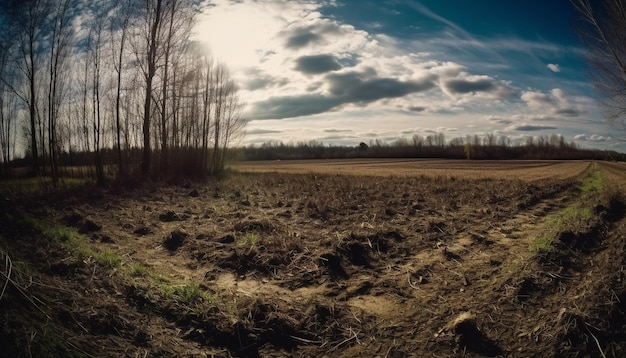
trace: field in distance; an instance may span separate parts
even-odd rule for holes
[[[532,181],[550,178],[557,179],[565,179],[575,177],[588,169],[591,161],[550,161],[528,160],[484,161],[437,159],[371,159],[347,159],[264,161],[249,161],[232,164],[231,168],[242,172],[289,173],[304,173],[386,176],[395,176],[404,177],[409,176],[442,177],[472,179],[484,179],[488,178],[507,179],[517,179],[527,181]]]

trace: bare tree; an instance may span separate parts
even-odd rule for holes
[[[113,55],[116,59],[114,66],[117,75],[116,82],[115,116],[116,132],[116,139],[118,158],[118,175],[123,178],[127,175],[126,169],[123,160],[121,138],[122,127],[121,120],[121,103],[123,62],[126,43],[131,17],[131,5],[130,0],[118,0],[115,7],[117,11],[111,22],[111,33],[119,33],[119,44],[115,47],[115,42],[111,41]]]
[[[38,112],[38,92],[39,88],[38,73],[42,66],[40,53],[45,33],[44,29],[48,11],[48,3],[44,0],[7,0],[3,5],[2,11],[6,14],[5,20],[13,31],[5,41],[15,41],[15,65],[26,80],[26,85],[21,87],[21,83],[9,81],[3,76],[2,81],[8,86],[28,108],[29,116],[29,128],[30,146],[29,151],[32,156],[32,167],[34,174],[38,175],[40,169],[39,165],[38,128],[40,116]]]
[[[595,78],[594,85],[602,95],[604,108],[609,119],[620,124],[626,129],[626,30],[626,1],[622,0],[570,0],[574,7],[578,11],[580,21],[576,26],[583,42],[587,45],[589,50],[587,58]]]
[[[143,116],[143,150],[142,165],[141,169],[144,176],[148,176],[151,166],[151,161],[152,157],[151,148],[151,124],[153,93],[153,82],[156,74],[158,62],[160,54],[159,51],[162,40],[162,29],[165,13],[165,7],[164,0],[144,0],[144,14],[145,28],[143,33],[145,41],[143,44],[138,46],[137,56],[141,65],[145,81],[145,92]]]
[[[51,30],[49,67],[48,104],[48,148],[53,185],[57,186],[59,177],[58,168],[58,150],[59,145],[56,131],[57,127],[59,108],[61,104],[62,80],[61,74],[70,48],[72,35],[69,12],[72,0],[61,0],[54,8],[51,20]]]
[[[0,81],[0,153],[2,154],[3,170],[3,174],[7,177],[9,170],[9,165],[14,156],[16,137],[16,126],[14,118],[15,118],[17,112],[16,97],[9,87]],[[0,51],[0,76],[4,77],[4,73],[9,71],[8,51]]]
[[[103,118],[101,103],[101,89],[102,83],[101,78],[102,58],[101,53],[103,45],[103,25],[101,19],[95,17],[88,38],[89,50],[89,54],[91,62],[92,78],[92,123],[96,171],[96,178],[99,185],[103,185],[105,182],[104,165],[102,156]]]

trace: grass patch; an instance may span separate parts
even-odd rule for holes
[[[161,283],[156,285],[163,296],[175,299],[179,302],[189,304],[201,301],[210,301],[214,299],[214,295],[209,292],[204,290],[198,285],[194,283],[190,283],[179,285],[172,285],[168,283]]]
[[[129,274],[133,277],[144,277],[148,276],[149,272],[147,268],[144,266],[140,264],[131,264],[129,268]]]
[[[593,163],[589,175],[585,177],[585,178],[579,187],[584,194],[591,194],[600,193],[604,191],[605,187],[604,176],[602,172],[597,169],[596,163]]]
[[[529,246],[529,250],[534,254],[540,254],[550,252],[552,249],[552,237],[549,235],[542,235],[533,240]]]
[[[588,173],[582,180],[579,186],[582,194],[573,203],[552,215],[547,218],[544,227],[547,232],[534,239],[529,245],[529,250],[534,254],[542,254],[551,252],[553,250],[552,241],[561,233],[567,231],[575,231],[579,228],[584,227],[593,219],[593,207],[598,204],[599,197],[605,192],[605,182],[603,173],[598,168],[594,162]]]
[[[203,300],[209,301],[213,299],[213,295],[209,292],[204,290],[198,285],[194,283],[190,283],[180,286],[174,286],[174,296],[179,300],[186,303],[191,303]]]
[[[157,282],[162,283],[169,283],[171,282],[171,278],[169,275],[163,274],[157,274],[155,278]]]
[[[23,220],[26,225],[43,236],[47,239],[56,241],[62,243],[70,243],[74,242],[80,238],[80,236],[77,231],[72,228],[66,227],[66,226],[49,224],[43,220],[37,219],[29,215],[24,215]]]
[[[26,215],[24,218],[25,223],[37,233],[41,234],[45,239],[57,242],[64,248],[77,255],[82,259],[86,259],[91,258],[97,263],[103,266],[116,267],[121,264],[121,257],[108,249],[99,250],[95,250],[83,241],[81,236],[75,229],[61,225],[50,224],[43,220],[36,219],[31,216]]]
[[[92,251],[91,257],[93,257],[96,262],[101,265],[105,266],[116,267],[121,264],[121,257],[107,249],[105,249],[95,252]]]
[[[259,243],[260,239],[260,238],[257,234],[251,233],[247,233],[245,237],[245,241],[249,246],[253,246]]]

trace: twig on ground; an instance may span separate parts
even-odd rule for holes
[[[603,351],[601,346],[600,343],[596,337],[591,331],[589,328],[590,325],[585,322],[585,326],[587,330],[594,340],[603,358],[606,358],[606,356]]]

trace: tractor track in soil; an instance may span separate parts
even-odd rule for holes
[[[37,273],[31,295],[41,301],[49,323],[72,347],[95,356],[264,356],[386,356],[575,356],[581,352],[598,353],[598,347],[624,348],[611,333],[617,323],[606,324],[607,317],[621,317],[624,308],[615,305],[607,312],[607,291],[621,297],[616,279],[621,272],[613,257],[624,253],[622,212],[607,218],[607,213],[621,210],[605,202],[594,224],[602,238],[592,248],[558,248],[553,255],[538,259],[528,247],[545,229],[546,219],[579,198],[578,179],[591,165],[581,162],[577,174],[565,179],[524,180],[446,176],[386,177],[338,174],[242,173],[209,184],[149,185],[131,189],[77,191],[62,197],[19,204],[16,211],[80,230],[82,239],[94,249],[110,251],[121,257],[121,264],[110,268],[49,243],[26,247],[9,245],[12,256],[29,257]],[[191,283],[211,297],[185,302],[162,287],[185,287]],[[625,171],[621,164],[599,164],[611,183],[621,183]],[[12,230],[3,229],[4,239],[30,240],[33,233],[15,224]],[[39,313],[6,298],[1,302],[37,318]],[[149,273],[138,277],[127,273],[138,265]],[[2,217],[19,223],[19,215],[11,211]]]

